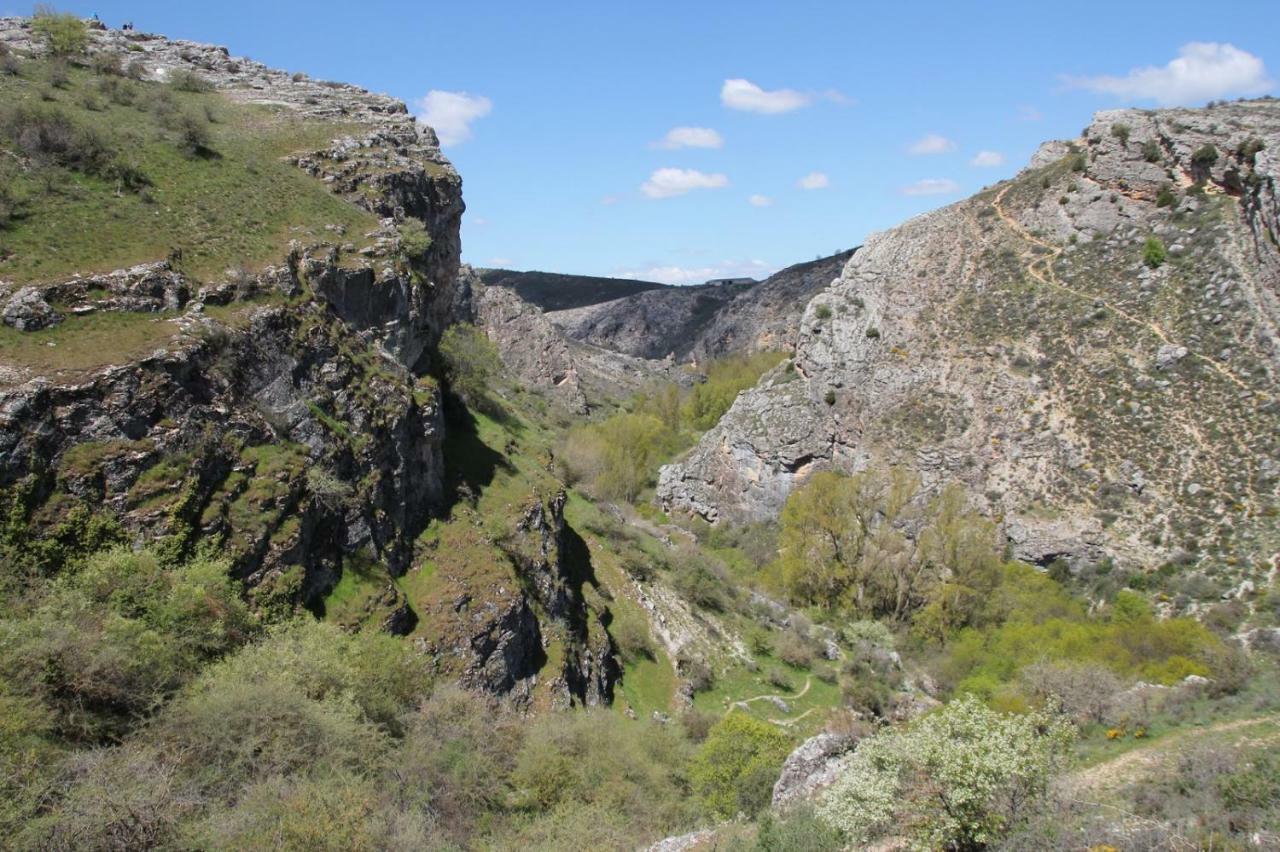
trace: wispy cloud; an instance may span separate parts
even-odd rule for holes
[[[786,113],[809,105],[814,97],[810,94],[790,89],[766,90],[748,80],[739,78],[724,80],[721,92],[722,104],[731,109],[768,114]]]
[[[508,268],[514,265],[514,260],[506,257],[492,257],[487,261],[491,267]]]
[[[772,198],[761,194],[754,194],[749,196],[748,203],[752,206],[760,208],[771,206],[773,202]]]
[[[1163,105],[1191,104],[1211,99],[1235,95],[1254,95],[1266,93],[1274,84],[1268,75],[1262,59],[1229,43],[1207,42],[1190,42],[1181,47],[1176,57],[1163,66],[1148,66],[1131,69],[1125,76],[1064,77],[1069,86],[1117,96],[1127,100],[1152,100]]]
[[[934,155],[946,153],[954,150],[956,146],[955,142],[941,135],[934,133],[930,133],[908,146],[908,153],[915,155]]]
[[[1002,153],[994,151],[982,150],[977,153],[970,161],[970,165],[982,168],[986,168],[999,167],[1005,163],[1005,157]]]
[[[641,192],[650,199],[659,199],[673,197],[698,189],[714,189],[728,186],[729,181],[726,175],[718,173],[705,173],[697,170],[672,168],[662,168],[653,172],[650,177],[641,187]]]
[[[1022,121],[1038,121],[1043,118],[1043,114],[1036,108],[1030,105],[1020,105],[1018,108],[1018,119]]]
[[[723,147],[724,141],[720,133],[713,129],[700,127],[677,127],[672,129],[659,141],[652,143],[652,147],[663,149],[696,148],[718,149]]]
[[[492,103],[487,97],[472,95],[468,93],[432,90],[416,102],[418,119],[434,129],[442,146],[450,146],[462,143],[472,137],[471,123],[489,114],[492,110]]]
[[[617,273],[618,277],[630,279],[654,281],[677,285],[701,284],[709,280],[721,278],[749,277],[759,279],[766,277],[777,270],[776,266],[758,259],[740,261],[726,260],[719,263],[700,266],[690,266],[659,264],[653,264],[643,268],[623,270]]]
[[[936,179],[923,179],[901,188],[900,193],[906,196],[928,196],[952,194],[959,191],[960,187],[954,180],[934,178]]]
[[[815,171],[806,175],[797,181],[797,186],[802,189],[807,190],[814,190],[827,188],[830,184],[830,179],[826,173]]]

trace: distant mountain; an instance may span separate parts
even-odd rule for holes
[[[660,290],[665,291],[680,289],[656,282],[531,271],[519,271],[490,268],[477,268],[476,273],[485,285],[503,287],[514,290],[525,301],[547,311],[555,311],[586,307],[650,291]]]
[[[809,262],[793,265],[760,282],[734,282],[685,287],[666,287],[629,294],[622,298],[567,310],[549,310],[548,318],[563,328],[570,338],[636,357],[655,358],[700,359],[737,352],[791,348],[803,310],[810,297],[832,282],[852,255],[852,250]]]

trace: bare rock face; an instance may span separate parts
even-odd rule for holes
[[[64,318],[50,306],[39,290],[33,287],[23,287],[8,298],[0,315],[5,324],[20,331],[36,331],[57,324]]]
[[[828,733],[820,733],[804,742],[789,755],[783,765],[780,776],[773,788],[772,806],[776,808],[811,798],[819,791],[833,783],[839,776],[848,756],[857,745],[857,739],[851,736]]]
[[[654,288],[622,297],[572,308],[548,311],[547,316],[572,339],[631,356],[648,359],[674,358],[700,360],[733,353],[788,349],[793,346],[803,305],[817,292],[829,284],[851,255],[851,251],[786,268],[761,282],[708,284],[699,286]]]
[[[656,380],[672,380],[687,384],[693,379],[671,362],[638,358],[572,339],[539,308],[519,296],[516,289],[503,285],[486,284],[468,267],[464,267],[459,282],[458,311],[483,329],[499,350],[504,366],[522,381],[545,392],[571,412],[584,413],[606,402],[624,398]]]
[[[1155,566],[1179,551],[1244,566],[1280,548],[1274,510],[1279,479],[1280,251],[1276,247],[1276,183],[1280,176],[1280,102],[1262,100],[1199,110],[1101,112],[1080,141],[1042,149],[1035,164],[1011,181],[867,239],[834,282],[810,301],[799,324],[793,376],[776,371],[744,394],[687,457],[662,471],[657,496],[669,510],[695,513],[712,520],[774,517],[788,493],[812,470],[898,464],[916,469],[929,487],[961,481],[979,508],[1002,520],[1017,555],[1036,562],[1089,563],[1107,554],[1134,566]],[[1158,240],[1169,255],[1163,263],[1143,261],[1147,239]]]

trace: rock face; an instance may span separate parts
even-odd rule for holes
[[[683,383],[692,382],[692,377],[670,362],[637,358],[571,339],[536,306],[524,300],[515,288],[494,284],[487,285],[465,266],[460,280],[463,294],[459,299],[459,309],[489,336],[498,348],[505,367],[523,382],[545,391],[571,412],[584,413],[603,403],[625,398],[654,380],[672,380]]]
[[[780,776],[774,786],[772,796],[772,806],[777,808],[808,799],[838,778],[848,756],[856,746],[858,740],[851,736],[828,733],[821,733],[805,741],[789,755],[783,765]]]
[[[1280,103],[1264,100],[1197,110],[1101,112],[1081,140],[1043,149],[1034,166],[1002,185],[872,237],[803,312],[792,375],[777,370],[739,398],[725,417],[685,459],[663,469],[657,495],[666,507],[716,520],[775,517],[787,495],[811,470],[897,464],[915,468],[930,487],[961,480],[980,508],[1003,520],[1016,556],[1043,563],[1062,557],[1079,565],[1108,554],[1134,566],[1155,566],[1179,551],[1243,566],[1280,547],[1274,516],[1280,442],[1276,371],[1280,364],[1280,252],[1277,248],[1276,182],[1280,177]],[[1165,263],[1143,262],[1149,237],[1169,249]]]
[[[64,318],[50,306],[39,290],[33,287],[23,287],[8,298],[0,315],[5,324],[20,331],[36,331],[57,324]]]
[[[293,245],[285,258],[258,273],[228,273],[227,280],[197,281],[166,261],[23,288],[6,299],[3,315],[7,325],[30,331],[57,320],[49,300],[74,313],[154,314],[156,350],[147,356],[121,355],[116,363],[78,371],[31,364],[5,372],[0,390],[0,486],[16,493],[34,530],[59,529],[78,508],[109,511],[139,537],[164,536],[182,550],[201,540],[219,543],[234,559],[236,572],[259,592],[311,602],[331,585],[347,559],[373,558],[398,574],[412,561],[413,540],[441,500],[443,424],[438,393],[419,378],[426,355],[454,314],[462,205],[460,180],[427,128],[419,128],[400,102],[350,86],[315,82],[230,55],[226,49],[143,34],[94,29],[89,52],[115,52],[137,61],[148,79],[164,79],[179,69],[194,71],[229,99],[270,105],[337,126],[331,147],[294,157],[295,164],[383,219],[373,246],[354,258],[335,244]],[[24,51],[33,48],[28,21],[0,18],[0,41]],[[388,600],[389,628],[404,629],[398,603]],[[405,229],[426,233],[410,247],[401,242]]]
[[[704,359],[732,353],[786,349],[793,346],[802,308],[811,296],[829,284],[853,252],[843,252],[834,256],[788,267],[762,282],[709,284],[700,286],[654,288],[620,298],[574,308],[548,311],[547,316],[572,339],[639,358],[660,359],[671,355],[678,359]]]

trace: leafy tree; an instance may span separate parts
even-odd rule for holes
[[[740,813],[754,815],[769,804],[773,785],[791,746],[789,739],[774,726],[743,713],[733,712],[713,726],[694,758],[690,768],[690,779],[694,793],[708,811],[726,819]]]
[[[929,616],[936,630],[944,631],[971,619],[983,595],[996,584],[999,563],[994,525],[966,509],[963,491],[957,486],[948,487],[921,514],[914,503],[920,489],[920,479],[903,469],[869,470],[849,476],[821,471],[790,496],[781,515],[778,569],[787,591],[797,603],[827,608],[848,607],[859,615],[886,616],[901,620],[927,604],[934,610]],[[919,526],[924,523],[914,540],[905,533],[908,526]]]
[[[479,401],[488,391],[492,379],[501,369],[501,362],[497,348],[482,331],[469,324],[462,323],[450,326],[441,337],[439,349],[451,387],[472,402]]]
[[[50,6],[42,4],[37,6],[32,22],[32,29],[36,36],[43,41],[50,54],[60,57],[79,54],[88,46],[88,30],[84,21],[71,13],[60,13]]]
[[[1042,713],[1004,715],[991,710],[972,697],[963,697],[903,730],[889,730],[861,741],[848,768],[821,799],[818,814],[856,843],[864,843],[885,830],[908,831],[923,849],[982,850],[1031,816],[1045,797],[1049,783],[1072,739],[1072,729],[1064,718]]]

